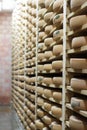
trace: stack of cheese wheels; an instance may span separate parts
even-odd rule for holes
[[[35,122],[36,126],[37,129],[42,130],[44,127],[44,122],[43,124],[40,120],[36,120]]]
[[[45,124],[50,125],[52,121],[52,117],[51,119],[50,117],[46,115],[41,119],[43,120]]]
[[[78,110],[82,110],[87,111],[87,100],[81,99],[74,97],[72,97],[71,100],[71,105],[74,109]]]
[[[44,42],[47,47],[51,46],[51,44],[55,43],[55,42],[52,37],[49,37],[45,39]]]
[[[87,69],[87,59],[83,58],[71,58],[70,60],[70,64],[71,68],[76,69]]]
[[[49,59],[53,57],[53,52],[51,51],[45,51],[44,57],[47,59]]]
[[[80,0],[74,1],[76,0],[71,0],[70,4],[71,8],[72,11],[76,11],[78,9],[86,2],[87,2],[86,0]]]
[[[53,20],[53,24],[57,26],[60,25],[64,24],[63,23],[63,12],[62,14],[58,14],[54,16]]]
[[[63,35],[63,29],[59,30],[54,31],[53,35],[53,39],[56,41],[60,39]]]
[[[71,86],[73,89],[80,90],[87,90],[87,79],[83,79],[73,78],[71,80]]]
[[[51,130],[62,130],[62,126],[56,122],[52,122],[51,125]]]
[[[52,64],[52,69],[54,70],[58,70],[62,69],[62,67],[63,61],[61,60],[57,60],[59,61],[53,61]]]
[[[62,85],[62,77],[53,77],[53,82],[55,86],[57,86]]]
[[[57,13],[57,12],[62,11],[63,5],[63,0],[56,0],[53,4],[53,11]]]
[[[77,117],[72,115],[72,117],[71,115],[69,121],[70,129],[73,130],[87,130],[87,125],[86,121],[84,121],[81,119]]]
[[[43,82],[44,84],[48,85],[52,85],[53,83],[53,79],[49,77],[44,77]]]
[[[87,45],[87,37],[85,36],[79,36],[81,37],[76,37],[72,39],[72,48],[77,48]]]
[[[53,48],[53,53],[56,57],[57,56],[61,53],[62,53],[63,49],[63,45],[55,45]]]
[[[76,30],[80,28],[84,25],[87,24],[87,15],[81,15],[73,17],[70,19],[70,25],[71,29]]]
[[[52,106],[51,109],[52,114],[57,118],[60,118],[62,115],[62,109],[56,106]]]

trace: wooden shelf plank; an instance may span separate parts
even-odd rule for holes
[[[67,86],[67,90],[77,93],[87,96],[87,90],[83,90],[79,91],[72,89],[71,86]]]
[[[71,68],[67,68],[67,72],[74,73],[76,73],[81,74],[79,73],[83,74],[87,74],[87,69],[77,70],[75,70]]]
[[[87,117],[87,111],[81,111],[83,110],[78,111],[74,110],[71,106],[71,104],[66,104],[66,107],[69,109],[74,111],[82,116]]]

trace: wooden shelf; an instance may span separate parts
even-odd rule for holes
[[[83,110],[78,111],[74,110],[71,106],[71,104],[66,104],[66,107],[69,109],[74,111],[82,116],[86,117],[87,119],[87,111],[81,111]]]
[[[87,96],[87,90],[82,90],[80,91],[72,89],[71,86],[67,86],[67,90],[77,93]]]
[[[87,14],[87,2],[85,2],[79,9],[74,12],[70,13],[67,18],[69,19],[75,16],[81,14],[85,14],[83,13]]]
[[[71,49],[67,51],[67,54],[76,54],[84,52],[87,52],[87,45],[85,46],[83,46],[79,48],[75,49]]]
[[[71,68],[67,68],[67,72],[72,73],[83,74],[87,74],[87,69],[79,70],[75,70]]]

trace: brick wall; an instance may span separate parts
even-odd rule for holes
[[[10,93],[11,89],[11,13],[7,13],[3,12],[4,13],[0,13],[0,104],[6,104],[10,103],[11,91]]]

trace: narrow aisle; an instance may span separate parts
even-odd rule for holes
[[[10,108],[12,107],[6,106],[0,106],[0,130],[22,130],[22,128],[20,126],[19,122],[17,122],[17,120],[15,118],[15,112]]]

